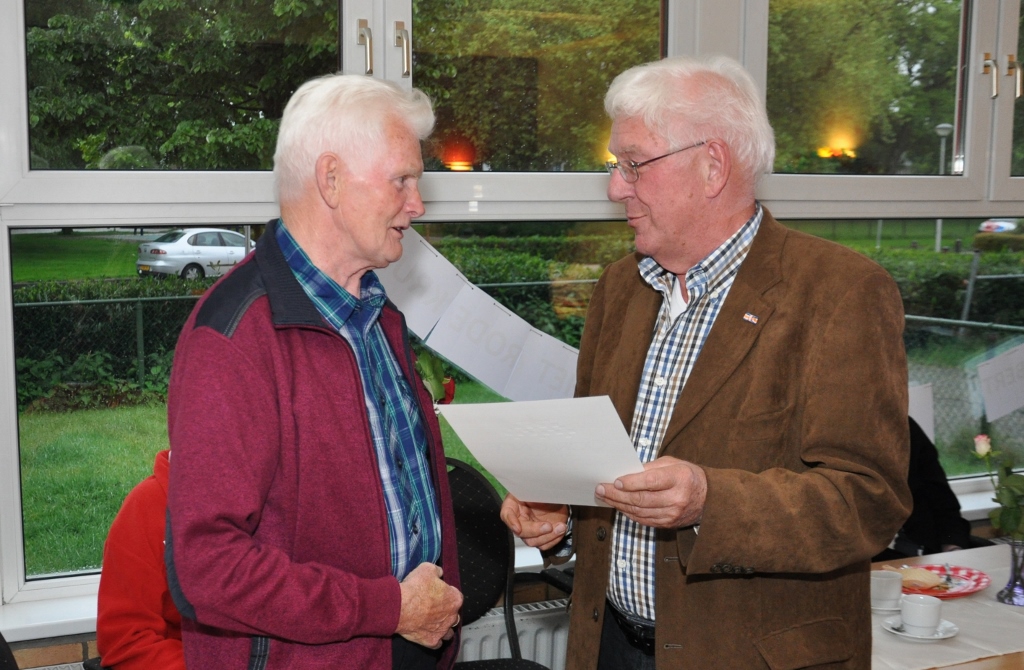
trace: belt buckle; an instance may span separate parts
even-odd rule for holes
[[[630,621],[613,606],[610,608],[617,623],[631,645],[635,648],[649,655],[653,655],[655,651],[653,629]],[[647,634],[649,630],[649,637]]]

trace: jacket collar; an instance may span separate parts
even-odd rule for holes
[[[731,289],[677,403],[662,443],[667,444],[693,419],[729,378],[744,359],[775,311],[776,303],[765,294],[782,279],[781,258],[788,230],[776,221],[765,208],[764,216],[747,257],[741,266]]]
[[[276,231],[281,219],[275,219],[269,222],[256,247],[255,258],[263,278],[271,308],[273,322],[275,326],[304,326],[325,327],[325,321],[302,287],[296,279],[281,250],[276,238]]]

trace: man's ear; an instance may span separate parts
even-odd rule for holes
[[[731,175],[732,162],[730,148],[718,139],[712,139],[707,142],[707,153],[710,159],[706,165],[706,171],[705,196],[709,198],[717,197],[725,187]]]
[[[333,209],[339,206],[341,199],[342,164],[337,155],[328,152],[320,155],[315,164],[315,171],[317,187],[321,197],[328,206]]]

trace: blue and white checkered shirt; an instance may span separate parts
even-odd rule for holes
[[[639,270],[644,280],[664,296],[646,359],[632,421],[631,438],[642,462],[650,462],[657,456],[675,405],[697,360],[743,261],[746,257],[762,219],[762,207],[758,204],[754,215],[729,239],[686,273],[685,283],[688,299],[682,312],[672,319],[672,296],[677,278],[648,256],[640,261]],[[617,609],[629,615],[653,622],[655,618],[655,529],[638,524],[617,511],[615,515],[608,596]]]
[[[415,393],[405,378],[379,323],[379,316],[387,298],[383,287],[373,272],[367,272],[361,279],[360,295],[358,300],[314,265],[287,230],[283,222],[277,228],[278,243],[294,275],[320,313],[350,344],[357,360],[363,385],[363,392],[387,508],[393,575],[401,581],[410,571],[423,562],[436,563],[440,556],[441,544],[440,519],[427,456],[428,444]]]

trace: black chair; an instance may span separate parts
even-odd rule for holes
[[[104,666],[102,666],[100,658],[96,657],[87,660],[83,662],[83,670],[110,670]]]
[[[512,604],[515,579],[513,534],[500,518],[501,500],[493,486],[478,472],[464,462],[449,458],[447,462],[449,467],[448,477],[453,501],[461,583],[464,600],[460,614],[463,625],[470,625],[495,606],[500,595],[504,593],[504,616],[506,632],[512,658],[461,662],[455,665],[460,670],[546,670],[545,666],[522,658]]]
[[[1,631],[0,633],[0,670],[18,670],[18,665],[10,648]]]

